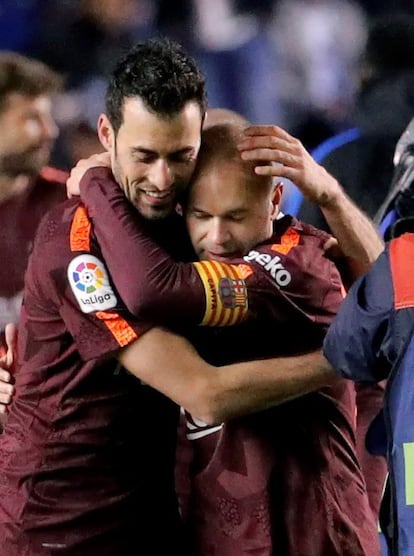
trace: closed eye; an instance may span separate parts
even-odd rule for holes
[[[199,211],[193,211],[192,213],[191,211],[191,216],[195,218],[200,220],[210,218],[210,215],[207,213]]]
[[[231,213],[227,215],[227,218],[232,221],[236,222],[240,222],[244,220],[246,216],[246,213],[244,212],[238,212],[236,213]]]
[[[157,159],[158,157],[157,153],[148,150],[148,151],[144,149],[132,149],[132,153],[131,151],[133,161],[137,163],[142,163],[147,164],[151,163]]]
[[[186,151],[178,151],[180,152],[173,153],[168,157],[171,163],[172,162],[183,164],[187,164],[195,161],[195,155],[191,150],[190,152]]]

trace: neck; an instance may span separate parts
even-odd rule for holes
[[[26,191],[31,183],[33,178],[31,176],[27,175],[10,176],[5,174],[0,174],[0,203],[3,203],[21,194]]]

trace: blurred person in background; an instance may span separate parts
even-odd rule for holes
[[[107,80],[117,59],[137,41],[154,33],[153,21],[156,5],[150,0],[70,0],[65,2],[55,2],[40,11],[39,32],[32,42],[32,51],[35,56],[55,70],[65,76],[65,94],[60,97],[56,110],[56,116],[61,132],[53,156],[54,163],[60,167],[71,168],[77,160],[99,150],[96,135],[96,122],[99,115],[104,109],[104,102]]]
[[[283,122],[277,100],[277,83],[274,79],[275,69],[277,63],[274,49],[267,30],[269,18],[272,10],[273,0],[160,0],[156,14],[157,25],[160,32],[168,34],[186,45],[198,61],[206,77],[209,106],[213,108],[220,107],[234,110],[241,113],[253,123],[266,123],[270,121]]]
[[[414,114],[414,16],[407,13],[386,16],[374,21],[370,29],[367,44],[361,59],[360,76],[360,86],[352,117],[355,127],[350,135],[346,132],[320,146],[315,151],[321,164],[336,177],[350,197],[368,216],[373,217],[389,191],[394,170],[393,157],[396,143]],[[322,229],[329,230],[327,223],[318,207],[304,200],[299,213],[301,218]]]
[[[271,25],[271,36],[275,46],[278,63],[274,80],[278,85],[278,94],[286,122],[287,129],[300,138],[309,150],[346,122],[352,105],[355,91],[357,62],[366,40],[366,18],[362,9],[351,0],[281,0],[276,2]]]
[[[61,90],[62,82],[61,77],[42,63],[15,53],[7,52],[0,52],[0,219],[1,223],[0,246],[0,333],[4,332],[5,323],[17,322],[19,317],[25,273],[32,244],[39,222],[48,209],[65,199],[65,189],[63,185],[67,177],[64,172],[47,167],[54,142],[58,134],[58,130],[52,115],[52,95]]]
[[[119,57],[138,39],[147,36],[152,30],[152,3],[147,0],[81,0],[74,2],[59,2],[42,13],[42,25],[39,31],[39,35],[33,45],[33,53],[42,61],[65,76],[67,90],[78,89],[94,77],[101,76],[106,81]]]
[[[282,125],[281,115],[278,111],[277,96],[277,82],[273,79],[276,69],[276,57],[267,29],[267,21],[262,14],[271,11],[261,2],[250,4],[247,9],[243,9],[239,2],[228,0],[192,0],[193,6],[196,43],[196,55],[206,76],[209,104],[212,108],[219,107],[229,108],[241,113],[250,121],[257,124],[275,121]]]

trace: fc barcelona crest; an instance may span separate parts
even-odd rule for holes
[[[247,307],[247,293],[246,286],[244,280],[240,279],[233,279],[226,277],[219,279],[219,295],[222,302],[224,308],[233,309],[237,307]]]

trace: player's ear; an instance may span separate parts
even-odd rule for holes
[[[283,183],[280,182],[273,186],[273,188],[271,196],[271,219],[273,220],[276,218],[279,211],[279,207],[281,200],[283,192]]]
[[[97,131],[99,139],[106,151],[111,152],[113,148],[114,144],[114,132],[111,124],[106,114],[102,113],[99,117],[97,127]]]

